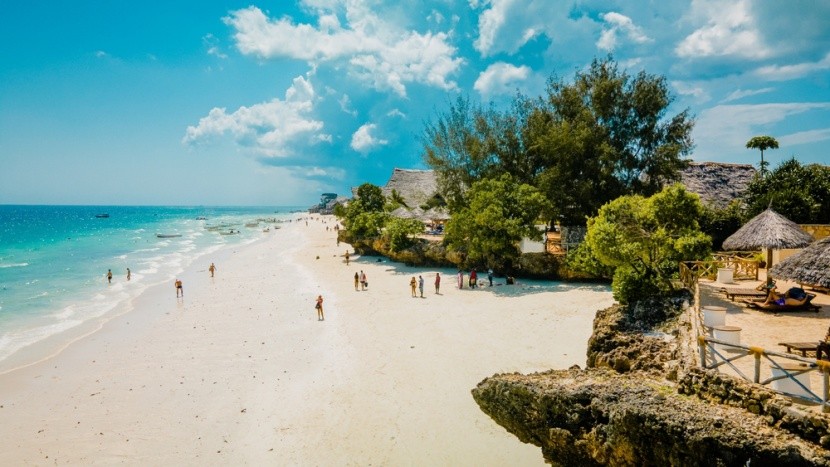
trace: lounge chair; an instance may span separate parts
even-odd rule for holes
[[[728,299],[735,301],[736,297],[745,298],[766,298],[767,294],[766,292],[754,289],[750,289],[733,287],[721,287],[719,290],[720,292],[725,294]]]
[[[799,311],[806,310],[818,312],[821,307],[810,302],[817,296],[814,294],[808,293],[798,287],[793,287],[784,294],[779,294],[773,289],[768,297],[764,300],[750,300],[744,299],[743,302],[749,307],[766,311]]]

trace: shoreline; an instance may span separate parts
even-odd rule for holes
[[[182,275],[186,295],[181,304],[163,284],[135,302],[135,309],[106,323],[101,330],[74,343],[56,357],[0,376],[0,413],[5,418],[0,437],[7,449],[0,456],[3,463],[112,463],[202,465],[206,463],[373,464],[429,463],[468,465],[542,465],[542,458],[536,447],[521,444],[479,410],[469,392],[484,377],[504,371],[532,371],[583,364],[595,310],[611,304],[610,292],[593,287],[567,286],[560,292],[530,288],[511,295],[495,290],[457,290],[451,277],[444,278],[441,295],[436,297],[427,270],[359,257],[347,268],[340,257],[349,245],[335,247],[334,219],[317,216],[307,226],[295,222],[252,244],[228,249],[226,260],[218,261],[215,281],[193,261]],[[425,299],[409,297],[408,280],[414,272],[425,276]],[[354,292],[353,273],[363,268],[371,287],[365,292]],[[318,322],[313,306],[316,295],[324,295],[326,320]]]

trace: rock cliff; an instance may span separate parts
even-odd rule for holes
[[[615,306],[597,313],[588,351],[588,370],[576,368],[528,375],[512,374],[496,375],[481,382],[471,393],[481,409],[520,440],[541,447],[545,460],[554,465],[571,466],[611,465],[620,466],[759,466],[830,466],[830,452],[823,448],[830,444],[827,415],[795,409],[788,400],[765,389],[724,375],[694,367],[694,349],[687,347],[689,327],[684,314],[678,315],[670,309],[656,322],[635,318],[638,313]]]

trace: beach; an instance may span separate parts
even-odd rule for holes
[[[537,371],[583,365],[595,311],[613,304],[608,287],[585,285],[542,286],[531,281],[474,290],[456,288],[453,271],[442,270],[441,296],[434,293],[435,269],[411,268],[380,258],[352,256],[348,267],[342,256],[350,246],[336,243],[335,218],[315,215],[307,222],[290,223],[252,244],[232,246],[193,262],[180,274],[185,298],[177,299],[172,282],[151,287],[134,299],[126,311],[83,330],[72,341],[45,351],[34,346],[0,368],[1,464],[266,465],[543,465],[540,449],[520,442],[480,411],[469,392],[481,379],[496,373]],[[410,297],[410,277],[425,277],[425,298]],[[354,291],[354,273],[364,270],[370,287],[365,291]],[[313,305],[318,294],[324,297],[325,321],[319,321]],[[206,271],[211,261],[218,267],[214,278]]]

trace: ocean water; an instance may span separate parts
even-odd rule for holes
[[[297,216],[297,207],[136,207],[68,206],[24,206],[0,205],[0,362],[27,346],[119,309],[150,286],[171,280],[187,266],[201,257],[229,245],[251,243],[263,237],[262,229],[278,227],[280,223]],[[112,284],[107,283],[106,270],[113,270]],[[157,234],[182,236],[158,239]],[[131,269],[131,281],[126,280],[126,268]]]

